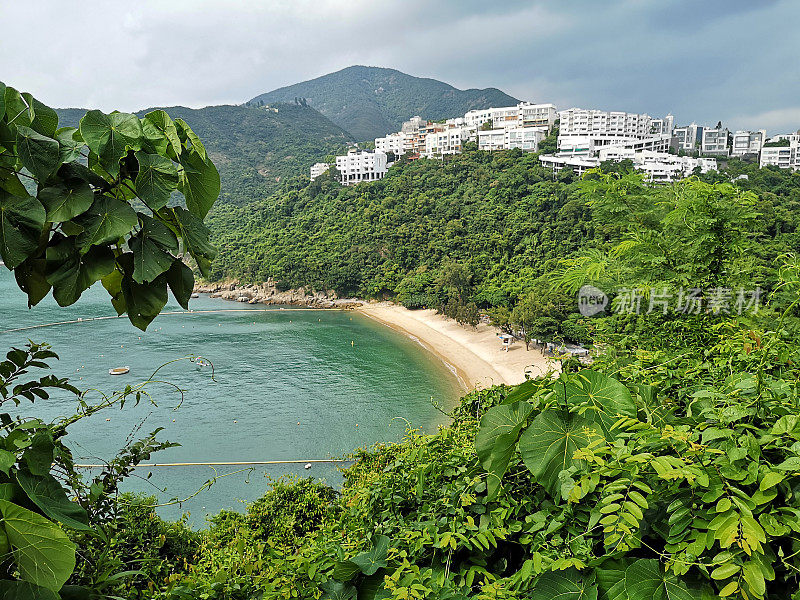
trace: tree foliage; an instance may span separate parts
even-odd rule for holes
[[[184,120],[172,120],[164,111],[156,110],[140,118],[130,113],[89,111],[80,120],[77,127],[59,127],[57,112],[26,94],[0,82],[0,259],[14,272],[18,285],[27,294],[29,306],[37,305],[51,291],[59,306],[73,305],[87,288],[101,280],[118,314],[126,313],[133,324],[144,330],[166,304],[168,288],[185,308],[191,294],[193,275],[185,261],[191,258],[204,275],[216,255],[203,221],[220,192],[220,178],[202,143]],[[186,208],[170,201],[176,192],[183,195]]]

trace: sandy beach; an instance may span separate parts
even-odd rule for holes
[[[504,351],[497,336],[498,329],[482,323],[476,328],[461,325],[431,309],[412,311],[398,305],[383,302],[365,304],[357,309],[362,314],[409,336],[452,368],[466,391],[503,383],[512,385],[524,382],[526,373],[535,376],[558,368],[558,362],[547,359],[536,348],[526,351],[524,342],[515,342],[508,352]]]

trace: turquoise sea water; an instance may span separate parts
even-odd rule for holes
[[[187,360],[169,364],[156,378],[169,383],[151,383],[148,388],[157,406],[146,401],[120,410],[113,408],[75,424],[66,439],[79,463],[93,463],[112,457],[129,438],[141,437],[160,426],[165,429],[159,436],[182,445],[153,455],[151,462],[213,462],[314,459],[338,456],[375,442],[400,440],[408,424],[430,432],[448,419],[433,406],[431,399],[449,408],[460,393],[455,379],[446,367],[408,338],[351,311],[275,310],[268,312],[189,313],[158,316],[146,333],[134,328],[126,318],[91,321],[3,333],[12,328],[115,314],[102,287],[97,285],[72,307],[59,308],[50,297],[30,311],[11,274],[0,266],[0,351],[31,340],[49,342],[60,356],[52,371],[80,388],[108,392],[146,380],[159,365],[191,355],[202,355],[214,364],[214,373]],[[192,524],[201,526],[206,515],[224,508],[238,509],[267,490],[269,478],[287,474],[312,475],[337,486],[342,478],[334,466],[316,463],[308,472],[301,466],[261,466],[222,478],[190,501],[160,509],[162,514],[171,518],[190,511]],[[162,501],[188,497],[208,480],[243,467],[167,467],[137,470],[125,489],[155,494]],[[49,400],[2,409],[49,420],[74,413],[75,400],[61,394]],[[194,311],[276,307],[252,306],[202,296],[189,304]],[[109,367],[130,366],[130,375],[110,377]],[[181,311],[172,299],[164,311]],[[100,401],[99,392],[92,392],[86,399]],[[181,396],[170,383],[185,390]]]

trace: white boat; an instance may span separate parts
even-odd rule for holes
[[[114,375],[114,376],[127,374],[130,370],[130,366],[126,366],[122,367],[119,367],[113,368],[109,370],[109,375]]]
[[[191,298],[199,298],[200,296],[200,294],[196,292],[195,292],[191,294]]]

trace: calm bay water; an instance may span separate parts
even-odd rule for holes
[[[278,310],[267,312],[188,313],[158,316],[146,333],[134,328],[126,318],[84,322],[5,333],[7,329],[114,314],[105,291],[98,284],[73,306],[60,309],[50,297],[30,311],[10,272],[0,266],[0,351],[29,340],[49,342],[62,359],[53,365],[53,373],[68,377],[78,388],[109,392],[146,380],[159,365],[191,355],[202,355],[214,364],[214,373],[187,360],[169,364],[156,377],[184,389],[183,399],[168,383],[150,383],[148,388],[157,407],[144,400],[140,405],[109,409],[74,425],[66,439],[80,464],[111,458],[129,437],[142,437],[159,426],[165,429],[159,436],[182,445],[155,454],[150,462],[216,462],[311,459],[340,456],[360,446],[401,439],[407,423],[431,432],[447,419],[431,404],[432,399],[449,408],[459,395],[456,379],[444,366],[408,338],[350,311]],[[159,509],[168,518],[188,511],[195,526],[222,508],[242,509],[242,502],[257,498],[268,488],[269,478],[286,474],[311,475],[337,486],[342,477],[332,465],[315,464],[309,472],[302,465],[258,467],[222,478],[190,501]],[[156,495],[160,501],[188,497],[209,479],[241,469],[229,467],[172,467],[137,470],[124,488]],[[74,413],[75,399],[60,395],[48,401],[20,405],[17,413],[49,420]],[[193,311],[272,307],[245,305],[203,296],[190,302]],[[130,365],[132,373],[119,377],[109,376],[108,368]],[[164,311],[181,311],[172,299]],[[92,392],[86,399],[100,401],[100,392]]]

